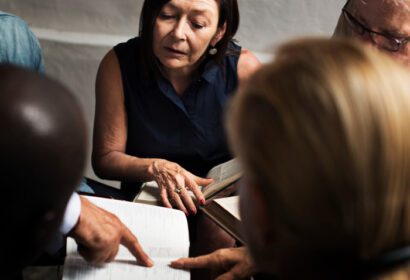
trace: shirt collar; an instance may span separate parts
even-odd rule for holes
[[[217,76],[219,70],[220,70],[218,65],[212,60],[208,60],[205,64],[201,77],[209,83],[211,83],[216,80],[216,76]]]

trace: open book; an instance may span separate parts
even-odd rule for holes
[[[188,227],[186,217],[183,212],[177,210],[110,199],[106,199],[93,197],[86,197],[93,203],[117,215],[121,220],[137,237],[142,247],[154,262],[154,266],[150,268],[143,267],[136,264],[136,258],[122,245],[114,262],[99,266],[89,264],[77,253],[77,246],[74,240],[69,237],[67,241],[67,254],[65,262],[63,280],[76,280],[143,279],[157,280],[168,279],[190,279],[190,274],[188,271],[172,269],[168,266],[170,262],[181,257],[187,257],[189,250],[189,240]]]
[[[201,189],[203,193],[206,200],[210,199],[219,193],[223,191],[237,181],[242,176],[242,172],[237,159],[234,159],[218,165],[211,169],[207,174],[206,178],[210,178],[215,179],[213,183]],[[158,185],[153,181],[143,184],[139,193],[135,196],[134,202],[155,205],[160,205],[160,197]],[[194,197],[192,193],[190,194]]]
[[[239,196],[233,196],[229,197],[217,198],[210,201],[204,206],[200,209],[209,217],[221,227],[230,234],[237,240],[244,244],[244,240],[240,229],[241,225],[241,221],[239,213]]]

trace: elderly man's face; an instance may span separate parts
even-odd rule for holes
[[[410,36],[410,0],[353,0],[349,8],[352,15],[356,18],[358,22],[369,29],[398,39],[408,37]],[[400,48],[400,49],[394,52],[388,51],[388,53],[397,59],[403,62],[410,67],[410,43],[404,43]],[[370,37],[368,33],[361,35],[353,32],[354,36],[374,46],[380,48]]]

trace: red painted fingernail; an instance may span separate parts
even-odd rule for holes
[[[184,212],[187,217],[189,216],[189,213],[188,212]]]
[[[201,205],[205,205],[205,199],[201,199],[200,201]]]

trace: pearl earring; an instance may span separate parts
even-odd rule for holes
[[[213,47],[209,50],[209,54],[213,56],[213,55],[217,54],[218,51],[217,48]]]

